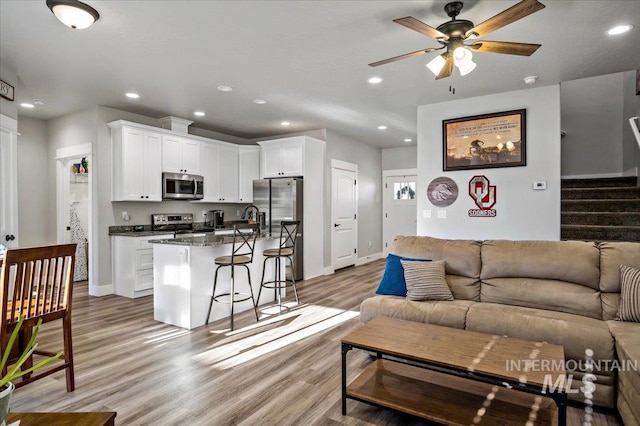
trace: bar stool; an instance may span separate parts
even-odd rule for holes
[[[230,256],[222,256],[215,258],[214,263],[218,265],[215,271],[213,291],[205,324],[208,324],[214,301],[218,303],[226,303],[231,304],[230,325],[231,332],[234,330],[234,304],[251,299],[253,303],[254,311],[257,321],[258,319],[258,314],[251,283],[251,276],[248,264],[252,263],[256,239],[258,233],[256,229],[251,228],[251,232],[242,231],[234,224],[233,233],[233,237],[232,252]],[[219,269],[223,267],[231,267],[231,280],[229,292],[216,295],[216,289]],[[247,275],[249,286],[249,293],[240,293],[235,291],[235,266],[243,266],[247,271]],[[229,298],[226,300],[221,300],[225,298]]]
[[[279,309],[282,313],[282,296],[281,291],[283,287],[291,286],[293,288],[296,301],[299,305],[299,300],[295,283],[295,268],[293,260],[295,253],[296,239],[298,232],[300,221],[281,221],[279,244],[278,248],[264,250],[263,253],[264,258],[261,282],[257,300],[259,304],[262,287],[276,290]],[[271,259],[275,260],[275,275],[274,280],[264,282],[267,261]],[[285,279],[281,280],[282,263],[282,259],[288,259],[290,263],[292,273],[291,280]]]

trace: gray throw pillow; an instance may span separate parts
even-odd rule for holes
[[[437,301],[454,300],[453,296],[445,279],[445,261],[439,261],[425,262],[401,260],[404,272],[407,290],[407,299],[417,301]]]
[[[621,321],[640,322],[640,269],[633,268],[625,265],[620,265],[621,289],[621,299],[617,315],[615,319]]]

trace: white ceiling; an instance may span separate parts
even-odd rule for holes
[[[439,44],[429,38],[392,22],[394,18],[413,16],[434,27],[449,19],[442,9],[446,1],[129,1],[85,0],[100,12],[100,20],[87,30],[72,30],[59,23],[43,1],[0,1],[0,62],[17,72],[16,102],[23,102],[38,98],[46,99],[46,104],[33,110],[20,109],[20,115],[48,119],[96,105],[103,105],[160,118],[169,114],[195,121],[194,126],[245,138],[255,138],[324,127],[379,147],[403,147],[405,138],[416,140],[416,106],[526,88],[522,77],[539,75],[538,86],[640,68],[640,0],[600,1],[540,0],[547,7],[489,35],[488,40],[540,43],[542,47],[531,57],[478,53],[473,57],[478,67],[470,75],[437,81],[424,66],[436,53],[371,68],[368,63]],[[479,23],[517,3],[517,1],[468,0],[459,18]],[[605,35],[606,30],[622,22],[636,25],[630,33],[615,37]],[[374,87],[365,81],[376,74],[385,80]],[[142,98],[134,101],[123,97],[126,91],[139,92]],[[235,89],[228,93],[216,91],[218,85],[230,85]],[[261,106],[251,101],[259,97],[269,102]],[[206,117],[194,117],[194,110],[206,111]],[[287,129],[279,125],[284,119],[292,123]],[[448,91],[451,83],[455,84],[455,96]],[[379,125],[389,126],[385,131],[376,130]]]

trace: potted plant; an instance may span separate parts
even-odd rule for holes
[[[11,368],[7,370],[7,374],[0,378],[0,426],[5,426],[7,417],[9,410],[9,401],[15,386],[12,381],[24,375],[32,372],[40,368],[61,357],[63,353],[62,351],[53,356],[43,360],[25,370],[21,370],[22,365],[32,356],[37,346],[35,340],[39,331],[42,322],[41,318],[37,323],[33,331],[30,339],[23,352]],[[7,363],[11,351],[20,331],[24,318],[21,316],[9,339],[0,363],[0,371],[3,371]]]

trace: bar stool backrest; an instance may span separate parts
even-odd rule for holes
[[[258,233],[256,228],[250,228],[251,232],[246,232],[247,227],[240,230],[234,223],[233,243],[232,248],[232,264],[234,258],[237,256],[248,256],[253,262],[254,249]]]
[[[279,249],[279,255],[281,255],[284,249],[290,249],[295,253],[295,247],[300,221],[296,220],[297,221],[282,221],[281,224],[280,240]]]

